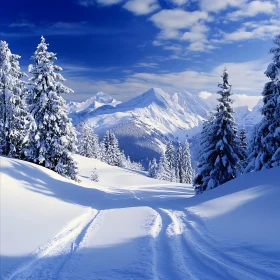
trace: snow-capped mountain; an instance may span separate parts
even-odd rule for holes
[[[109,95],[103,92],[98,92],[96,95],[83,102],[76,102],[70,101],[68,104],[68,109],[71,116],[72,113],[75,117],[76,116],[88,113],[93,111],[100,107],[105,106],[103,105],[111,106],[115,106],[121,102],[114,99]]]
[[[96,107],[89,105],[92,101],[88,100],[78,107],[76,111],[70,109],[72,119],[75,124],[81,121],[85,121],[89,126],[93,128],[98,135],[102,136],[107,129],[113,129],[120,142],[120,146],[132,159],[137,161],[154,157],[158,158],[168,140],[178,140],[183,141],[187,137],[191,137],[199,132],[200,126],[202,122],[207,116],[211,108],[204,100],[197,96],[186,92],[170,95],[159,88],[152,88],[143,94],[123,103],[118,104],[114,107],[109,105]],[[96,105],[96,96],[93,100]]]

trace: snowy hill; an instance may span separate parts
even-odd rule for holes
[[[87,124],[94,129],[97,134],[102,137],[105,131],[109,129],[113,129],[120,143],[120,147],[134,160],[138,161],[144,158],[160,157],[159,156],[168,140],[167,139],[184,141],[186,136],[190,137],[194,135],[199,131],[201,123],[208,115],[210,108],[204,100],[197,96],[186,92],[171,95],[158,88],[153,88],[148,91],[126,102],[121,103],[114,107],[103,106],[95,110],[88,110],[87,108],[77,113],[70,114],[75,124],[81,121],[86,121]]]
[[[279,202],[280,191],[278,180],[279,168],[247,174],[216,189],[194,197],[192,187],[150,179],[132,171],[110,166],[96,160],[76,156],[81,174],[81,184],[66,179],[49,170],[27,162],[1,157],[1,279],[39,279],[43,280],[58,279],[104,280],[119,279],[216,279],[234,279],[271,280],[280,279],[280,229],[278,221],[280,213]],[[95,183],[87,179],[95,166],[100,174],[100,183]]]

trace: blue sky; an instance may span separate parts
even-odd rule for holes
[[[272,45],[273,35],[280,33],[280,0],[253,1],[241,0],[70,0],[29,1],[16,0],[2,2],[0,38],[8,42],[12,52],[22,56],[21,64],[24,71],[31,62],[30,58],[43,34],[50,45],[49,50],[57,53],[57,64],[64,68],[63,74],[67,80],[67,84],[75,90],[75,95],[66,97],[73,100],[84,100],[99,91],[108,93],[120,100],[126,100],[153,87],[160,87],[169,92],[181,91],[185,90],[207,96],[208,92],[212,93],[216,92],[222,69],[227,66],[234,91],[239,94],[260,95],[266,78],[263,73],[270,60],[269,50]]]

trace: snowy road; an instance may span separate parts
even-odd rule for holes
[[[23,251],[33,250],[24,258],[20,259],[11,266],[7,265],[1,273],[2,279],[96,279],[101,280],[134,279],[168,280],[191,279],[246,279],[251,280],[280,279],[279,227],[275,227],[273,233],[269,227],[271,242],[255,231],[255,223],[260,224],[264,217],[260,217],[255,205],[260,198],[264,202],[269,199],[270,207],[275,210],[273,197],[279,195],[279,188],[273,188],[269,191],[258,187],[242,191],[242,185],[238,191],[219,194],[211,194],[206,200],[202,197],[193,197],[192,187],[153,180],[132,172],[110,167],[102,163],[94,162],[100,173],[101,183],[93,183],[87,179],[93,164],[92,160],[78,157],[82,177],[81,188],[59,183],[59,190],[51,180],[42,182],[37,181],[36,196],[48,197],[47,204],[56,207],[55,203],[61,201],[74,207],[81,207],[54,235],[49,234],[49,240],[38,247],[33,243],[28,250],[23,247],[21,252],[4,247],[1,256],[23,255]],[[33,224],[30,232],[39,243],[46,237],[40,237],[45,227],[40,228]],[[8,242],[10,247],[15,243],[4,234],[0,242]],[[34,183],[29,185],[26,178],[25,191],[35,190]],[[69,210],[57,209],[56,216],[63,215]],[[27,173],[32,170],[27,166],[23,172]],[[266,221],[266,226],[272,226],[273,222]],[[42,219],[42,214],[37,218],[34,213],[33,219]],[[254,219],[254,224],[245,224]],[[256,216],[252,215],[252,211],[256,211]],[[4,226],[10,226],[7,220]],[[44,207],[42,199],[41,207]],[[219,228],[225,228],[222,232]],[[51,219],[56,220],[55,216]]]

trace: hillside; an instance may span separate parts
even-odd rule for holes
[[[1,279],[146,279],[260,279],[280,279],[280,229],[278,221],[280,213],[279,202],[280,191],[278,179],[279,168],[247,174],[214,190],[195,197],[191,186],[171,183],[151,179],[132,171],[109,166],[96,160],[75,156],[79,165],[81,180],[79,184],[64,178],[51,171],[33,164],[13,159],[1,157]],[[96,166],[100,176],[100,183],[88,181],[91,171]]]

